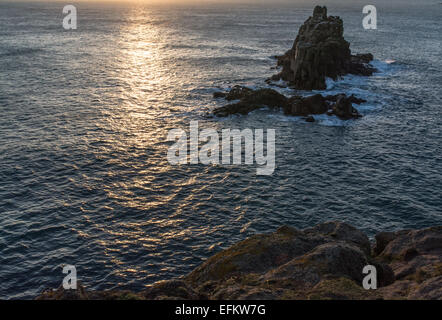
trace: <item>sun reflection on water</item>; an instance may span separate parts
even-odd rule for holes
[[[171,82],[178,81],[174,78],[172,58],[162,49],[169,40],[167,30],[164,26],[160,27],[151,20],[150,12],[145,6],[131,9],[124,18],[125,23],[121,27],[116,38],[118,51],[114,52],[108,67],[108,76],[114,78],[116,85],[112,93],[103,98],[102,112],[103,116],[97,125],[104,134],[96,144],[95,156],[105,162],[108,171],[104,172],[101,187],[106,194],[111,210],[103,210],[108,213],[107,219],[94,221],[92,230],[97,230],[108,235],[95,240],[111,263],[112,274],[121,277],[130,277],[131,273],[143,271],[135,267],[128,268],[124,266],[124,252],[120,252],[122,247],[130,248],[136,245],[139,255],[155,256],[156,247],[178,238],[191,236],[192,230],[183,230],[173,228],[184,221],[179,214],[167,216],[159,212],[167,212],[166,207],[175,201],[178,193],[187,191],[181,186],[192,184],[181,178],[176,180],[171,176],[166,182],[158,183],[159,178],[164,180],[170,169],[165,156],[166,152],[165,138],[173,113],[167,106],[167,101],[174,99]],[[122,216],[119,208],[132,212],[129,216]],[[112,222],[109,226],[108,219]]]

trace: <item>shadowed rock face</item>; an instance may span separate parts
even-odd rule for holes
[[[351,55],[350,44],[343,38],[343,22],[340,17],[327,16],[327,8],[318,6],[314,9],[313,15],[302,25],[292,48],[284,55],[278,58],[278,65],[283,67],[282,72],[272,78],[272,80],[278,80],[282,79],[287,81],[297,89],[310,90],[321,90],[326,89],[326,77],[334,79],[346,74],[370,75],[376,70],[366,64],[374,58],[371,54]]]
[[[285,225],[273,233],[256,235],[214,255],[188,275],[180,279],[159,282],[140,292],[120,291],[89,291],[80,286],[77,290],[67,291],[62,288],[44,291],[37,299],[110,299],[114,300],[135,299],[189,299],[193,300],[210,299],[413,299],[442,299],[442,227],[415,230],[381,233],[376,236],[376,243],[373,248],[367,236],[361,231],[345,223],[339,222],[327,222],[302,231]],[[362,286],[364,265],[375,265],[377,270],[378,290],[365,290]]]

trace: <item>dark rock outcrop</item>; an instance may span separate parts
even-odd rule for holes
[[[334,79],[346,74],[370,75],[376,70],[368,64],[373,60],[372,54],[362,54],[352,55],[348,43],[343,37],[343,22],[339,17],[327,16],[327,8],[316,6],[312,15],[301,27],[292,49],[282,56],[277,57],[278,64],[283,70],[278,74],[265,82],[269,83],[273,80],[284,79],[296,88],[309,90],[326,88],[326,77]],[[294,96],[288,98],[272,89],[253,90],[249,88],[235,85],[229,92],[214,92],[214,98],[224,98],[229,101],[236,100],[240,101],[216,109],[212,112],[219,117],[223,117],[234,114],[246,115],[252,111],[265,106],[274,109],[281,109],[286,115],[305,116],[307,122],[315,122],[313,115],[322,114],[335,115],[344,120],[355,119],[361,116],[352,104],[359,104],[366,101],[353,95],[349,97],[343,94],[323,97],[320,93],[309,97]]]
[[[346,120],[361,117],[357,110],[352,106],[352,99],[344,95],[338,98],[336,103],[333,107],[332,110],[332,114],[334,114],[340,118]]]
[[[253,90],[249,88],[243,86],[235,85],[230,91],[226,93],[224,92],[215,92],[214,95],[215,98],[224,98],[229,101],[236,100],[240,100],[245,98],[252,93],[253,93]]]
[[[352,104],[361,104],[367,102],[366,100],[359,98],[358,98],[352,94],[352,95],[348,97],[348,98]],[[335,95],[329,95],[325,96],[325,100],[329,101],[330,102],[337,102],[338,99],[344,95],[342,94],[339,94]]]
[[[442,227],[384,233],[376,235],[376,244],[372,247],[367,236],[359,230],[345,223],[339,222],[328,222],[303,230],[285,226],[272,233],[253,236],[214,255],[188,275],[180,279],[159,282],[140,292],[118,291],[87,291],[80,285],[77,290],[69,291],[62,288],[55,290],[46,290],[36,299],[101,299],[121,300],[130,299],[156,299],[179,300],[226,299],[233,300],[248,299],[442,299]],[[364,275],[362,271],[365,265],[373,265],[377,268],[378,290],[365,290],[362,286]]]
[[[278,74],[273,76],[271,80],[278,80],[282,79],[289,82],[293,86],[298,89],[309,90],[319,89],[320,90],[326,89],[326,77],[336,80],[337,78],[346,74],[354,74],[367,76],[373,73],[375,69],[367,64],[374,59],[371,54],[364,54],[352,55],[350,49],[350,44],[344,39],[343,34],[344,31],[342,18],[331,16],[327,16],[327,7],[316,6],[312,16],[302,25],[292,48],[284,56],[277,57],[278,61],[278,66],[282,66],[282,71]]]
[[[223,117],[234,114],[240,114],[245,115],[254,110],[264,107],[268,107],[272,109],[285,108],[288,103],[288,99],[283,95],[272,89],[260,89],[255,91],[245,87],[235,86],[230,92],[225,94],[226,100],[235,100],[240,99],[239,102],[215,109],[213,112],[217,117]]]
[[[314,117],[313,116],[309,116],[305,118],[305,121],[308,122],[312,123],[316,121]]]
[[[328,104],[326,99],[320,94],[316,94],[308,97],[295,96],[290,98],[288,107],[283,108],[284,114],[288,115],[299,116],[304,116],[322,114],[326,113],[330,109],[330,105]]]
[[[289,98],[272,89],[265,89],[253,90],[247,87],[235,86],[229,93],[218,92],[213,95],[232,100],[239,100],[241,101],[214,109],[213,114],[219,117],[224,117],[235,114],[245,115],[257,109],[264,107],[268,107],[273,110],[278,109],[283,111],[285,115],[300,116],[305,116],[307,122],[314,122],[314,118],[310,115],[326,114],[335,115],[344,120],[362,117],[355,108],[353,108],[352,103],[360,104],[366,101],[352,96],[347,97],[345,94],[325,96],[318,94],[306,97],[297,96],[293,96]]]
[[[419,230],[408,230],[396,232],[381,233],[376,236],[376,244],[373,251],[383,263],[388,263],[394,273],[396,281],[393,285],[379,289],[383,296],[387,299],[442,299],[442,226]]]

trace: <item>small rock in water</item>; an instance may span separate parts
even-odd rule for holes
[[[306,122],[310,122],[311,123],[315,122],[315,118],[313,116],[309,116],[305,118]]]
[[[224,92],[216,92],[213,94],[214,98],[224,98],[228,95]]]

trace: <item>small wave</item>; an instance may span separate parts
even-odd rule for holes
[[[376,68],[379,71],[374,74],[379,75],[387,75],[394,71],[398,68],[399,64],[396,60],[392,59],[387,59],[383,61],[377,60],[375,60],[371,62],[372,66]]]
[[[359,98],[366,100],[366,102],[359,105],[353,105],[363,116],[374,111],[382,109],[385,105],[385,101],[392,97],[373,90],[373,83],[370,82],[373,78],[357,75],[347,75],[337,80],[326,78],[326,90],[314,90],[310,91],[296,90],[296,94],[306,97],[318,93],[324,96],[331,95],[335,95],[343,93],[349,96],[354,95]],[[247,82],[242,84],[254,90],[264,87],[272,88],[282,94],[289,96],[295,94],[295,91],[289,87],[287,82],[281,80],[273,83],[259,85],[254,82]],[[317,124],[325,126],[337,127],[352,126],[355,122],[351,120],[342,120],[335,116],[324,115],[313,115]],[[394,71],[397,64],[396,60],[388,59],[384,61],[376,60],[372,61],[371,65],[379,71],[374,74],[377,76],[382,76],[387,75]],[[305,123],[305,117],[295,116],[288,116],[281,114],[269,114],[268,117],[273,118],[279,121],[285,121]],[[228,90],[229,88],[225,87],[222,89]]]
[[[326,78],[326,90],[330,90],[336,87],[336,85],[344,83],[354,85],[362,85],[366,83],[369,77],[357,75],[347,75],[337,80],[334,80],[330,78]],[[376,75],[387,75],[396,70],[399,64],[396,60],[391,59],[387,59],[383,61],[379,60],[374,60],[370,63],[373,67],[377,69]]]
[[[351,126],[355,123],[354,122],[353,120],[342,120],[335,116],[321,115],[315,115],[314,117],[316,122],[321,125],[325,126],[336,127],[344,127]]]
[[[299,94],[306,96],[311,95],[311,93],[319,93],[327,95],[341,93],[354,94],[360,97],[365,98],[371,94],[368,90],[361,89],[361,87],[366,86],[368,77],[364,76],[357,75],[353,75],[349,74],[342,77],[336,80],[326,77],[326,90],[317,90],[307,91],[299,90]],[[372,62],[372,66],[379,70],[374,74],[379,75],[387,74],[395,69],[391,66],[397,63],[395,60],[388,60],[382,61],[376,60]],[[280,81],[270,83],[269,87],[283,89],[277,91],[294,91],[290,89],[288,83],[282,80],[278,80]]]
[[[267,117],[278,121],[287,122],[302,122],[306,123],[303,117],[297,116],[291,116],[283,115],[282,113],[279,113],[275,114],[267,114]]]
[[[312,115],[316,122],[312,123],[305,122],[305,117],[299,116],[288,116],[281,114],[268,114],[267,117],[274,119],[278,121],[287,122],[303,123],[307,125],[312,125],[316,124],[324,126],[337,127],[343,127],[352,126],[355,122],[351,120],[342,120],[335,116],[330,116],[325,114],[319,115]]]
[[[359,113],[364,114],[367,112],[374,111],[382,109],[383,105],[383,103],[379,103],[375,104],[371,103],[365,103],[363,104],[354,106],[358,111]]]
[[[43,49],[37,48],[20,48],[16,49],[11,49],[7,50],[4,52],[0,52],[0,56],[10,57],[12,56],[29,55],[43,51]]]

